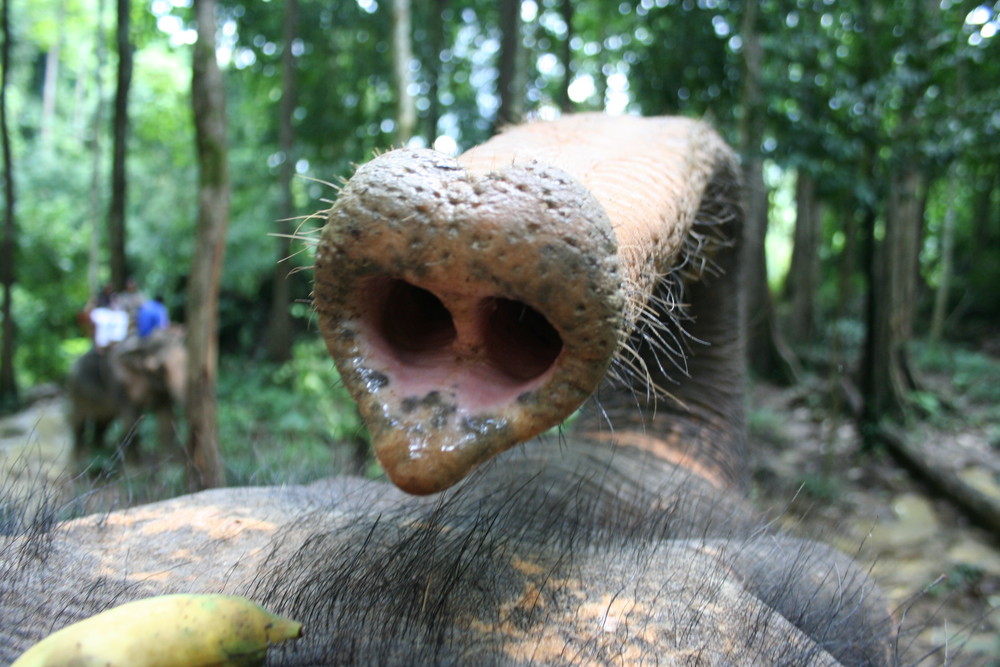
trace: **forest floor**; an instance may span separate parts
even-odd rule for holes
[[[901,665],[950,665],[964,667],[994,667],[1000,665],[1000,538],[974,526],[946,500],[936,497],[883,453],[861,454],[853,423],[843,416],[832,417],[824,405],[822,385],[781,388],[759,383],[752,388],[751,431],[755,504],[790,532],[833,544],[870,569],[890,600],[901,626],[897,653]],[[69,459],[69,436],[65,423],[65,403],[60,397],[49,397],[16,414],[0,419],[0,491],[25,497],[37,485],[61,486]],[[945,462],[983,492],[1000,495],[1000,446],[994,412],[984,416],[962,412],[962,419],[924,420],[907,431],[935,457]]]
[[[1000,536],[971,524],[965,515],[901,468],[886,452],[862,453],[854,422],[845,416],[835,416],[815,398],[824,391],[819,385],[786,389],[758,383],[752,390],[751,432],[755,503],[788,531],[830,543],[867,565],[887,596],[901,626],[897,648],[899,664],[975,667],[1000,667]],[[961,418],[921,421],[908,427],[906,436],[935,461],[957,472],[964,481],[983,493],[1000,499],[1000,444],[992,406],[986,415],[975,415],[976,406],[963,405]],[[925,377],[925,381],[946,391],[941,378]]]

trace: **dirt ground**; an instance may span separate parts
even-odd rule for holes
[[[753,411],[751,422],[755,503],[790,532],[830,542],[868,567],[891,600],[900,623],[898,654],[900,665],[1000,666],[1000,538],[970,524],[950,503],[935,497],[885,455],[860,455],[853,423],[842,417],[830,418],[822,400],[815,400],[823,387],[784,389],[758,384],[751,392]],[[0,490],[24,496],[40,484],[62,484],[70,453],[64,402],[56,396],[35,403],[25,411],[0,420]],[[947,430],[924,424],[918,431],[936,456],[962,472],[964,478],[984,492],[999,495],[1000,455],[984,426]]]
[[[898,658],[902,665],[1000,666],[1000,537],[975,526],[948,501],[935,496],[884,453],[860,454],[858,435],[851,420],[831,417],[816,395],[823,387],[783,389],[757,384],[751,394],[755,410],[751,425],[756,504],[775,517],[787,530],[831,543],[869,568],[891,601],[900,624]],[[909,429],[908,436],[921,444],[934,459],[958,471],[964,480],[982,492],[1000,498],[1000,454],[987,427],[941,428],[922,422]]]
[[[30,499],[37,488],[51,488],[65,485],[67,469],[71,460],[71,440],[66,418],[66,402],[54,394],[33,403],[26,409],[16,414],[0,417],[0,491],[5,498]]]

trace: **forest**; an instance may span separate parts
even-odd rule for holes
[[[3,0],[0,99],[4,216],[0,249],[0,409],[9,414],[24,408],[43,387],[63,387],[72,363],[92,345],[78,317],[105,284],[120,292],[132,276],[147,295],[162,294],[172,321],[186,324],[188,352],[204,381],[188,394],[184,440],[195,474],[172,468],[171,489],[307,479],[339,469],[378,470],[366,457],[364,429],[319,342],[310,301],[313,238],[342,181],[375,154],[400,146],[429,147],[454,156],[511,124],[579,112],[689,116],[710,121],[741,158],[746,226],[743,257],[748,359],[755,383],[778,390],[853,432],[851,465],[903,468],[919,488],[947,502],[963,523],[1000,534],[1000,29],[1000,3],[959,0],[762,0],[501,0],[493,2],[382,0]],[[972,484],[949,445],[971,429],[982,446],[986,484]],[[796,478],[815,500],[838,496],[837,463],[823,450],[814,475]],[[1000,574],[979,567],[973,595],[1000,606]],[[751,427],[767,436],[781,416],[751,415]],[[935,452],[922,446],[931,432],[945,445]],[[157,495],[132,489],[130,499]]]

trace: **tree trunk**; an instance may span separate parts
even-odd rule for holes
[[[441,107],[440,102],[441,53],[444,49],[445,39],[445,28],[443,14],[448,4],[448,0],[434,0],[432,4],[433,12],[429,26],[429,38],[431,46],[432,57],[427,64],[430,70],[429,106],[427,119],[428,137],[428,144],[432,146],[438,136],[438,128]]]
[[[103,163],[104,102],[103,71],[106,58],[104,24],[104,16],[105,0],[97,0],[95,49],[97,60],[94,77],[96,103],[92,125],[92,174],[90,192],[91,234],[88,251],[87,282],[90,294],[95,297],[101,288],[99,284],[101,225],[103,202],[101,182],[101,167]]]
[[[760,86],[762,48],[756,30],[757,2],[744,2],[742,28],[744,63],[743,117],[741,121],[740,135],[745,191],[745,222],[743,236],[742,264],[748,359],[750,368],[759,376],[783,383],[795,382],[797,374],[797,363],[777,329],[774,309],[767,278],[765,245],[768,211],[767,195],[763,178],[763,160],[760,156],[759,142],[763,132],[764,119]]]
[[[87,139],[85,134],[88,121],[90,117],[87,112],[86,96],[89,91],[87,85],[86,77],[78,76],[75,80],[73,87],[72,114],[72,139],[78,143],[84,143]]]
[[[934,342],[940,341],[943,333],[948,304],[948,300],[954,269],[955,210],[953,203],[955,199],[958,176],[957,172],[950,174],[948,185],[947,205],[941,232],[941,264],[939,280],[935,292],[933,310],[930,331],[930,339]]]
[[[500,57],[497,90],[499,97],[499,106],[493,130],[496,132],[505,127],[520,122],[523,114],[523,92],[520,80],[521,41],[520,30],[520,0],[500,0],[499,6],[501,37]]]
[[[747,333],[747,350],[749,366],[757,376],[782,384],[794,384],[799,376],[798,362],[777,328],[775,311],[767,277],[765,240],[767,223],[767,195],[762,174],[764,161],[759,158],[751,158],[744,164],[745,194],[746,204],[742,254],[745,326]]]
[[[790,271],[786,284],[786,294],[790,295],[792,307],[789,322],[789,337],[797,343],[811,342],[814,334],[816,316],[814,307],[815,297],[819,283],[820,211],[815,195],[815,180],[801,168],[798,173],[796,189],[796,200],[797,214],[795,227],[793,252]]]
[[[397,95],[397,126],[396,141],[398,145],[405,146],[414,133],[416,125],[416,110],[414,97],[410,91],[411,76],[410,71],[410,64],[413,59],[410,0],[393,0],[392,8],[393,28],[393,64]]]
[[[837,259],[837,293],[832,320],[839,324],[846,316],[849,304],[853,297],[853,280],[856,270],[856,260],[858,249],[858,228],[857,213],[852,197],[843,197],[836,200],[833,214],[837,220],[843,220],[844,246]],[[829,352],[830,366],[838,374],[844,374],[848,365],[844,359],[845,348],[841,326],[831,327]]]
[[[849,304],[854,296],[853,280],[857,271],[857,261],[859,250],[859,231],[858,212],[851,197],[843,197],[837,203],[837,207],[833,214],[836,219],[843,220],[844,245],[839,258],[837,270],[837,298],[834,318],[838,321],[846,316]]]
[[[2,315],[2,342],[0,346],[0,405],[16,405],[18,394],[14,364],[14,346],[15,329],[12,317],[12,289],[16,278],[15,269],[16,226],[15,211],[15,188],[7,109],[7,96],[11,50],[11,36],[9,20],[9,0],[3,0],[0,24],[3,33],[2,60],[2,72],[0,76],[0,137],[3,155],[5,206],[3,242],[0,248],[0,282],[3,290]]]
[[[128,129],[128,97],[132,74],[133,53],[130,38],[130,16],[131,4],[130,0],[117,0],[117,26],[118,74],[114,113],[111,191],[111,200],[108,218],[108,234],[111,281],[115,290],[120,291],[124,289],[128,272],[126,252],[126,231],[125,214],[127,197],[126,152]]]
[[[268,357],[274,362],[283,362],[291,359],[292,343],[290,306],[291,296],[288,261],[290,254],[290,238],[293,232],[291,221],[294,211],[292,188],[295,167],[293,118],[297,95],[296,65],[292,45],[297,36],[298,10],[298,0],[286,0],[283,29],[284,50],[282,54],[282,90],[278,123],[279,149],[284,157],[279,174],[280,201],[278,214],[277,259],[273,277],[268,336]]]
[[[197,33],[193,61],[192,96],[199,168],[199,204],[195,254],[188,286],[187,335],[188,365],[186,406],[189,429],[187,447],[190,486],[198,489],[222,486],[225,480],[219,448],[216,411],[217,337],[218,297],[230,203],[230,188],[227,157],[226,119],[222,77],[216,59],[215,35],[216,27],[214,0],[194,0]]]
[[[910,391],[918,388],[907,350],[907,346],[913,335],[913,323],[916,313],[921,279],[919,267],[919,256],[924,237],[924,221],[926,213],[927,193],[925,175],[915,167],[907,165],[900,174],[898,187],[892,188],[899,193],[889,201],[896,207],[899,220],[898,259],[899,279],[892,281],[896,288],[893,298],[894,304],[898,304],[898,318],[894,318],[894,325],[898,338],[898,361],[903,377],[903,398]]]
[[[877,424],[885,418],[900,419],[903,414],[906,394],[912,387],[905,346],[910,337],[916,287],[918,241],[922,224],[919,214],[922,177],[914,167],[905,167],[893,173],[890,182],[891,190],[886,214],[884,239],[874,251],[871,292],[872,306],[869,310],[867,357],[865,364],[870,376],[863,386],[866,424]]]
[[[1000,239],[1000,198],[995,198],[994,194],[1000,190],[1000,168],[993,164],[987,163],[980,165],[974,181],[981,184],[975,197],[973,209],[971,237],[979,241],[973,247],[979,252],[993,253],[993,249],[990,244]],[[967,259],[972,264],[983,259],[977,256]]]
[[[569,113],[573,111],[573,104],[569,96],[569,87],[572,81],[572,55],[571,42],[573,35],[573,21],[574,11],[572,0],[562,0],[560,7],[562,17],[566,26],[566,36],[562,45],[562,60],[564,68],[564,73],[558,93],[557,103],[562,112]]]

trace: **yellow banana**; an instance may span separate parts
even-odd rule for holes
[[[300,637],[302,633],[302,624],[271,613],[249,600],[239,596],[179,594],[147,598],[116,607],[59,630],[26,651],[11,667],[73,666],[86,667],[99,665],[109,667],[170,667],[247,666],[263,664],[269,644]]]

